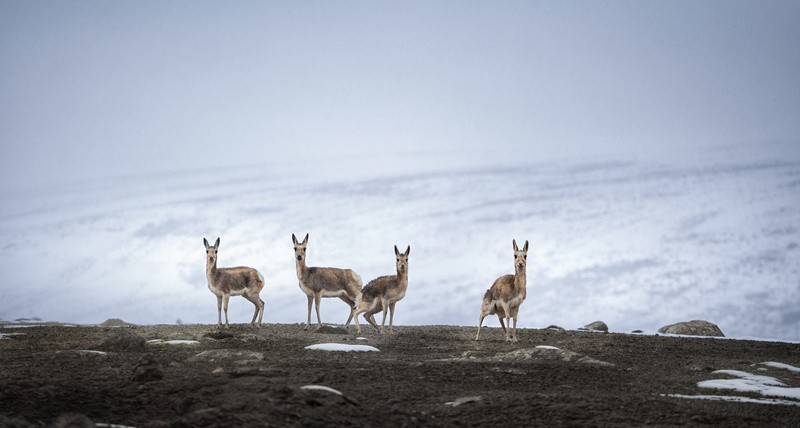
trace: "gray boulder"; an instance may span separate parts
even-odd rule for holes
[[[608,332],[608,326],[602,321],[596,321],[586,325],[582,328],[579,330],[597,331]]]
[[[662,327],[657,331],[660,333],[702,336],[723,337],[725,336],[718,326],[710,322],[703,320],[693,320],[686,322],[681,322]]]

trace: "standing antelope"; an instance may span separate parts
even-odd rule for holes
[[[206,271],[208,283],[208,287],[217,298],[218,314],[218,325],[222,326],[221,311],[224,305],[225,319],[225,327],[228,328],[228,304],[230,296],[236,296],[241,295],[255,305],[255,312],[251,324],[256,326],[256,318],[258,318],[258,325],[261,325],[264,312],[264,301],[260,299],[259,294],[264,285],[264,278],[257,270],[249,267],[217,268],[217,255],[220,242],[218,237],[213,247],[209,245],[208,240],[203,239],[207,254],[207,262]]]
[[[352,318],[352,310],[355,302],[361,295],[362,280],[353,270],[322,267],[307,267],[305,262],[306,256],[306,248],[309,237],[307,233],[302,243],[298,242],[296,236],[292,234],[296,260],[296,270],[300,289],[308,296],[308,313],[306,330],[310,327],[312,302],[314,302],[318,324],[318,329],[322,326],[320,318],[319,306],[322,297],[338,297],[350,306],[350,314],[345,325],[349,325]]]
[[[515,240],[512,240],[514,252],[515,274],[500,276],[487,291],[483,298],[477,335],[475,341],[479,339],[482,323],[486,315],[496,314],[505,333],[506,341],[517,341],[516,328],[519,307],[526,297],[526,263],[528,243],[526,239],[523,249],[519,250]],[[513,317],[514,327],[513,334],[510,334],[511,325],[509,320]],[[503,321],[504,316],[508,325],[508,329]]]
[[[369,282],[362,290],[362,294],[356,301],[353,315],[358,332],[361,332],[358,315],[364,312],[364,317],[378,332],[383,333],[386,318],[387,308],[390,313],[390,321],[389,332],[393,335],[393,315],[396,302],[404,298],[408,284],[408,258],[410,251],[410,245],[402,255],[396,245],[395,248],[397,274],[379,277]],[[374,314],[383,310],[383,319],[379,330],[374,319]]]

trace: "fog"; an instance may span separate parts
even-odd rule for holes
[[[446,164],[446,152],[507,161],[618,154],[648,158],[678,153],[693,157],[699,147],[758,142],[797,141],[800,134],[800,26],[800,4],[791,1],[563,2],[344,2],[194,2],[10,1],[0,3],[0,168],[5,189],[26,189],[77,180],[253,164],[313,163],[333,157],[359,158],[358,167],[378,163],[392,166],[395,155],[422,152]]]

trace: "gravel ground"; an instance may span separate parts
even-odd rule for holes
[[[760,394],[698,388],[698,381],[731,378],[714,370],[728,369],[775,377],[791,388],[800,388],[800,373],[758,364],[769,360],[800,367],[800,345],[788,343],[531,329],[519,329],[519,343],[506,343],[499,328],[485,328],[479,342],[474,341],[475,327],[441,326],[396,327],[393,335],[366,332],[356,336],[354,327],[327,326],[318,331],[304,331],[301,324],[268,325],[258,328],[240,324],[224,330],[211,325],[101,326],[2,326],[0,344],[0,426],[88,426],[110,424],[140,427],[333,426],[561,426],[677,426],[715,424],[730,426],[800,426],[800,399],[792,404],[760,404],[676,398],[669,394],[737,396],[764,399]],[[322,343],[373,346],[380,352],[335,352],[303,349],[309,345]]]

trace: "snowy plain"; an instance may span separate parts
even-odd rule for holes
[[[571,329],[602,319],[612,331],[655,330],[666,324],[700,318],[719,324],[725,335],[800,340],[800,151],[795,143],[710,150],[687,157],[531,159],[505,160],[451,153],[398,155],[394,162],[372,163],[367,159],[333,159],[289,165],[280,163],[229,168],[212,168],[59,185],[44,189],[3,191],[0,195],[0,254],[2,258],[0,320],[35,317],[62,322],[94,324],[112,317],[139,324],[216,322],[216,300],[206,287],[204,239],[221,238],[219,266],[253,266],[266,277],[264,322],[305,323],[307,301],[297,285],[291,236],[309,233],[308,266],[352,267],[366,282],[395,271],[393,246],[411,246],[408,293],[395,312],[395,326],[433,324],[476,325],[482,295],[496,277],[513,272],[512,239],[529,242],[527,299],[520,310],[519,327],[544,327],[554,324]],[[349,312],[339,299],[322,299],[321,311],[323,323],[344,323]],[[228,313],[232,324],[250,321],[253,304],[234,296]],[[499,326],[490,316],[485,325]]]

